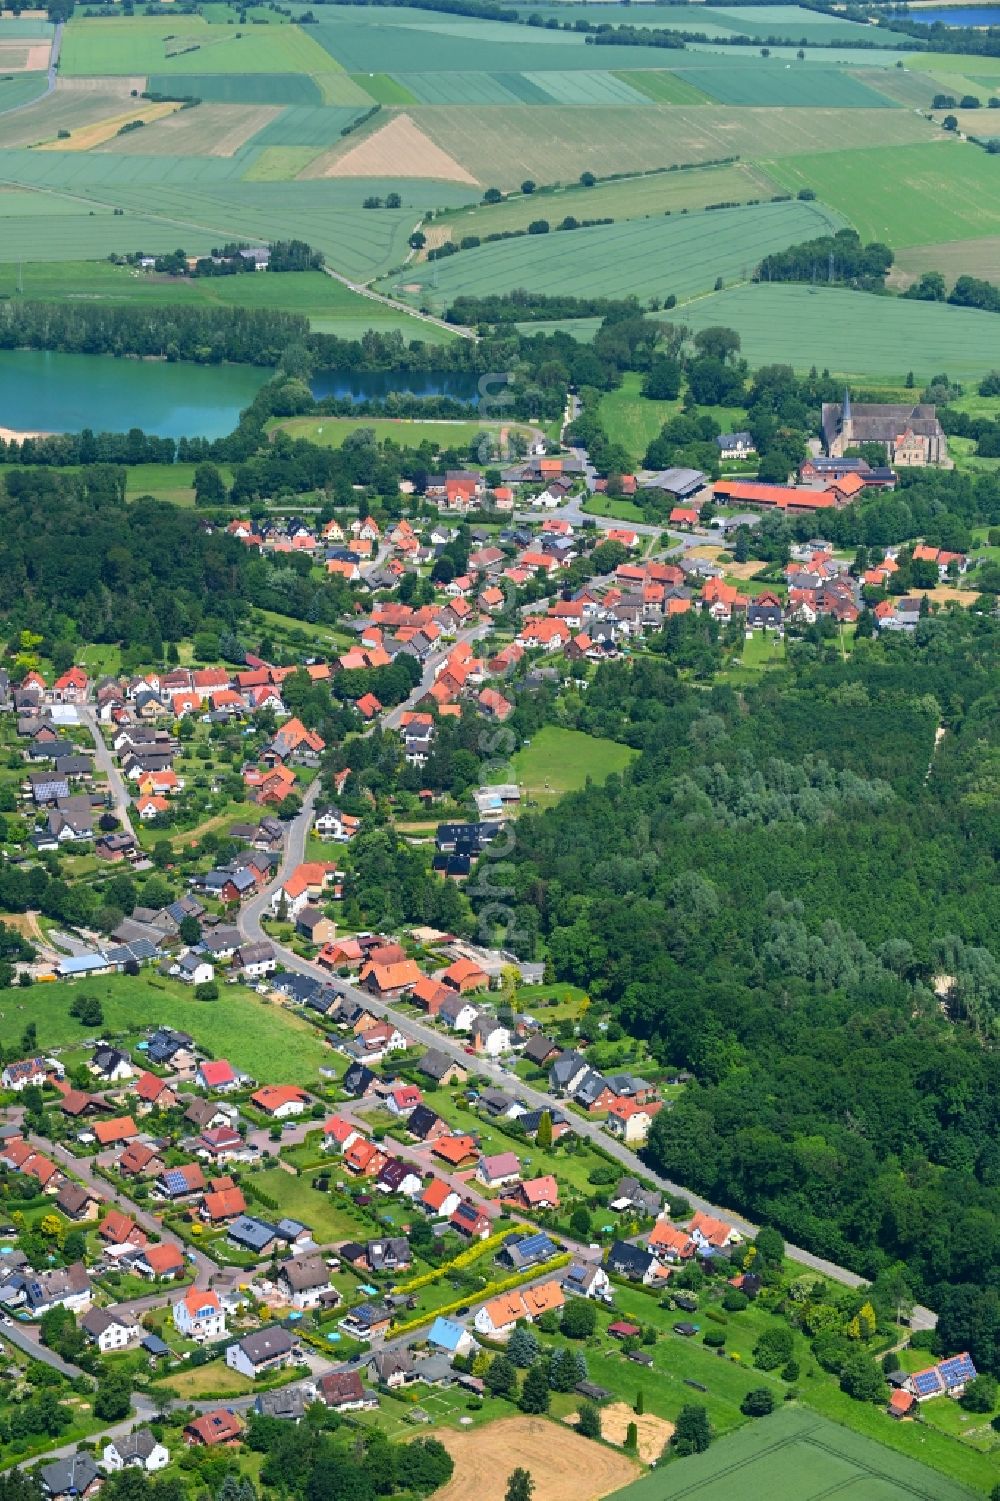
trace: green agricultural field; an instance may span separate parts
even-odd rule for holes
[[[632,88],[640,91],[656,104],[697,104],[706,102],[705,96],[688,80],[665,70],[637,71],[622,76]]]
[[[467,447],[483,432],[500,433],[501,424],[487,422],[418,420],[360,417],[301,417],[278,421],[273,425],[295,438],[304,438],[320,446],[338,448],[350,434],[361,428],[372,430],[379,441],[390,440],[402,447],[416,447],[425,442],[432,443],[437,450]]]
[[[787,1407],[720,1440],[709,1451],[656,1471],[617,1493],[618,1501],[669,1501],[683,1497],[706,1501],[729,1501],[734,1495],[783,1501],[817,1501],[834,1493],[845,1501],[972,1501],[973,1491],[908,1458],[801,1409]]]
[[[638,752],[613,741],[554,726],[546,726],[533,736],[531,742],[516,753],[511,762],[511,778],[523,787],[527,798],[543,807],[550,805],[567,793],[582,788],[588,779],[599,784],[612,774],[623,772]]]
[[[1000,232],[1000,160],[965,142],[942,141],[903,147],[876,147],[785,158],[765,163],[767,171],[790,192],[809,187],[853,224],[864,240],[880,239],[895,248],[991,235]]]
[[[254,103],[284,105],[321,105],[323,97],[321,90],[312,78],[303,74],[264,72],[245,75],[221,73],[154,73],[149,77],[148,85],[151,92],[197,97],[206,102],[233,103]]]
[[[743,351],[753,367],[783,361],[804,372],[814,365],[844,376],[902,384],[909,369],[915,372],[917,386],[943,370],[961,380],[976,379],[997,366],[999,324],[994,314],[940,304],[917,303],[827,288],[753,285],[709,296],[683,307],[683,321],[694,329],[715,325],[731,326],[741,334]]]
[[[843,69],[801,61],[786,62],[778,58],[732,59],[684,70],[681,76],[710,98],[729,106],[758,107],[856,108],[868,109],[893,107],[893,102]]]
[[[656,174],[600,184],[590,189],[575,185],[553,192],[545,191],[526,196],[518,194],[496,205],[473,205],[444,218],[456,240],[467,234],[481,235],[524,229],[532,220],[544,215],[554,224],[567,214],[579,219],[612,218],[618,221],[704,209],[708,204],[768,199],[774,192],[774,184],[753,167],[738,164],[680,172]]]
[[[343,132],[363,111],[357,106],[326,107],[298,106],[286,108],[254,137],[253,145],[264,147],[327,147],[338,142]]]
[[[0,79],[0,114],[13,110],[18,110],[37,99],[45,92],[47,85],[47,78],[46,74],[27,73],[14,75]]]
[[[837,227],[840,221],[818,204],[791,202],[674,217],[632,221],[563,233],[527,236],[466,251],[442,262],[427,263],[406,272],[406,288],[419,285],[421,297],[442,308],[458,295],[513,291],[516,287],[544,293],[564,292],[579,295],[689,296],[709,290],[716,279],[745,281],[763,255]]]
[[[481,182],[511,189],[528,176],[540,183],[574,182],[585,169],[601,177],[735,157],[753,161],[806,153],[824,153],[870,146],[874,139],[885,145],[927,141],[931,126],[911,111],[900,109],[737,109],[718,106],[650,106],[638,121],[634,108],[603,108],[596,130],[593,110],[573,105],[536,108],[526,104],[518,109],[498,107],[487,110],[447,107],[411,111],[416,124]]]
[[[200,17],[182,16],[161,19],[75,19],[66,24],[59,66],[65,76],[161,74],[191,75],[202,71],[212,74],[293,73],[306,74],[336,71],[336,65],[309,33],[293,25],[262,28],[206,24]]]
[[[99,998],[105,1015],[104,1034],[109,1037],[138,1033],[141,1029],[162,1024],[190,1032],[214,1057],[225,1058],[257,1079],[290,1080],[309,1086],[315,1081],[320,1065],[329,1061],[330,1051],[314,1028],[279,1006],[267,1003],[243,986],[222,986],[217,1002],[197,1002],[190,987],[146,972],[138,978],[120,975],[39,986],[31,992],[30,1011],[12,1003],[0,1009],[0,1045],[6,1050],[16,1049],[27,1018],[36,1023],[40,1049],[77,1045],[82,1034],[79,1023],[69,1015],[69,1005],[77,993]]]

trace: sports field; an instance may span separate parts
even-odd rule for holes
[[[976,1493],[904,1456],[801,1409],[785,1406],[766,1419],[751,1423],[717,1441],[710,1450],[653,1472],[615,1494],[617,1501],[730,1501],[822,1501],[835,1495],[838,1501],[972,1501]]]
[[[883,146],[777,159],[766,164],[767,171],[789,192],[808,186],[852,223],[864,240],[882,240],[894,248],[996,234],[1000,229],[1000,159],[966,142],[942,141],[896,147]]]
[[[694,329],[715,325],[731,326],[741,334],[744,354],[754,367],[783,361],[804,372],[814,365],[838,375],[886,380],[901,387],[908,371],[914,370],[917,388],[942,370],[963,381],[977,378],[997,366],[1000,325],[997,315],[943,304],[911,302],[836,289],[762,284],[732,289],[697,300],[672,315]]]
[[[840,222],[817,204],[792,202],[664,218],[638,220],[570,232],[530,235],[462,252],[447,260],[422,265],[393,280],[394,291],[417,295],[438,307],[459,295],[525,289],[545,293],[567,292],[576,295],[690,296],[710,289],[716,279],[745,281],[762,255],[838,227]]]

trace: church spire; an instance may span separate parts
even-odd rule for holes
[[[844,398],[842,410],[842,423],[845,425],[851,421],[852,416],[849,390],[845,386]]]

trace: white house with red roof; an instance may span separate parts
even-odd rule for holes
[[[236,1089],[239,1083],[239,1076],[227,1060],[203,1060],[196,1069],[194,1081],[198,1087],[215,1092],[230,1092]]]
[[[184,1337],[200,1342],[223,1338],[226,1333],[225,1312],[217,1294],[207,1289],[189,1288],[173,1306],[172,1315],[175,1328]]]
[[[693,1217],[688,1226],[688,1232],[700,1250],[723,1250],[742,1242],[744,1236],[735,1227],[722,1220],[698,1211]]]

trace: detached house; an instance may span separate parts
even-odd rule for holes
[[[190,1288],[173,1307],[172,1314],[174,1325],[181,1335],[200,1343],[223,1338],[226,1333],[225,1312],[217,1295],[210,1290]]]

